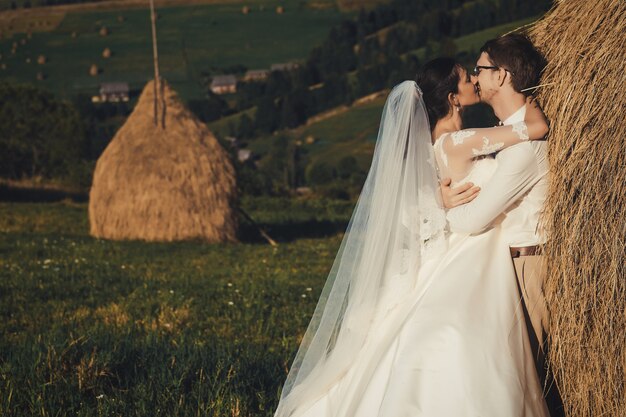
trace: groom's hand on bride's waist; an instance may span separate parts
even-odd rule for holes
[[[445,208],[450,209],[472,201],[478,194],[481,188],[470,182],[454,187],[451,187],[451,178],[443,178],[440,183],[440,188],[442,196],[442,200]]]

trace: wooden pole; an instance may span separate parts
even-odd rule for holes
[[[158,125],[158,108],[159,94],[161,93],[160,78],[158,60],[157,38],[156,31],[156,16],[154,6],[154,0],[150,0],[151,25],[152,29],[153,56],[155,77],[154,90],[154,121],[155,125]]]
[[[257,224],[248,213],[247,213],[240,207],[238,207],[239,212],[250,222],[251,222],[253,226],[257,228],[262,237],[266,239],[266,240],[270,245],[274,247],[278,246],[278,243],[269,236],[266,231]]]

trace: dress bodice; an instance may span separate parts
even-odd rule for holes
[[[497,164],[494,156],[484,156],[474,160],[471,168],[467,175],[463,178],[452,182],[453,187],[464,183],[471,182],[479,186],[484,185],[491,177],[495,171]]]
[[[493,154],[475,157],[472,161],[470,168],[464,172],[460,172],[448,164],[448,158],[442,146],[442,138],[447,134],[444,134],[437,139],[433,145],[439,174],[440,178],[448,177],[452,179],[452,187],[465,183],[470,182],[480,186],[486,183],[494,173],[497,166],[497,162]]]

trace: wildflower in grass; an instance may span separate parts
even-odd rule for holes
[[[46,265],[52,262],[51,259],[45,259],[44,261],[44,265]]]
[[[306,290],[307,292],[311,292],[312,290],[312,288],[311,287],[307,287]]]
[[[230,301],[228,303],[229,306],[233,306],[234,304],[234,302]]]
[[[125,265],[121,265],[121,269],[126,269],[126,266]]]
[[[170,290],[170,292],[169,290],[170,294],[174,294],[174,290]]]
[[[301,294],[301,298],[306,298],[307,297],[306,294]]]
[[[234,285],[230,282],[228,282],[227,285],[228,287],[232,287]]]

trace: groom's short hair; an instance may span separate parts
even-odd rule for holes
[[[526,89],[537,86],[546,63],[545,59],[542,55],[526,35],[516,33],[512,33],[487,41],[483,46],[480,51],[488,54],[489,58],[494,65],[508,70],[511,74],[511,79],[513,87],[517,92],[521,92]],[[524,91],[524,95],[530,95],[534,91]]]

